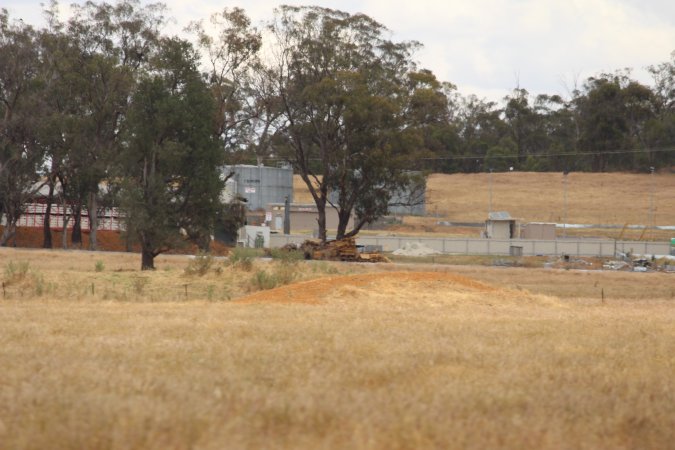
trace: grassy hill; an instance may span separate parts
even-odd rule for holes
[[[675,225],[675,174],[655,174],[597,173],[572,173],[568,175],[567,194],[567,223],[608,224],[648,224],[650,199],[653,191],[655,225]],[[526,221],[541,221],[564,222],[564,182],[562,173],[507,172],[492,174],[492,210],[497,211],[508,211],[513,216]],[[489,174],[433,174],[428,178],[427,194],[428,202],[427,211],[457,221],[483,221],[487,215],[489,199]]]
[[[628,225],[648,225],[650,217],[650,204],[653,198],[655,225],[675,225],[675,173],[641,174],[615,173],[570,173],[567,182],[567,223]],[[473,174],[431,174],[427,180],[427,218],[405,218],[403,227],[395,228],[397,232],[418,232],[469,235],[477,234],[476,229],[456,230],[436,226],[437,221],[464,222],[481,222],[486,219],[489,207],[490,175],[485,173]],[[562,173],[508,172],[492,174],[492,211],[506,211],[524,222],[565,222],[565,188]],[[295,202],[312,202],[311,196],[300,178],[296,176],[294,182]],[[638,230],[628,230],[622,235],[626,238],[637,239],[643,234]],[[657,232],[651,238],[664,239],[669,238],[669,232]],[[606,231],[600,235],[615,237],[621,232],[615,229],[608,235]],[[571,231],[567,234],[584,234]]]
[[[651,191],[654,195],[655,225],[675,225],[675,173],[663,173],[654,175],[618,173],[572,173],[568,175],[567,196],[567,223],[602,224],[648,224]],[[564,222],[564,192],[563,175],[558,173],[510,172],[492,174],[492,211],[509,211],[512,216],[528,222],[533,221]],[[487,215],[489,202],[489,175],[485,173],[473,174],[431,174],[427,181],[427,214],[452,221],[484,221]],[[311,196],[301,179],[297,175],[294,180],[294,198],[296,202],[312,202]]]

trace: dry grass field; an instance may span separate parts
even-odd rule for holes
[[[654,192],[655,225],[675,225],[675,173],[645,174],[605,173],[570,173],[568,177],[568,223],[597,224],[647,224],[652,187]],[[563,175],[559,173],[512,172],[508,173],[494,173],[492,183],[492,203],[494,211],[509,211],[512,216],[528,221],[563,221],[564,201]],[[437,212],[453,220],[481,221],[486,217],[489,199],[489,174],[477,174],[431,175],[428,181],[429,212]]]
[[[584,224],[649,225],[650,195],[654,193],[654,221],[656,225],[675,225],[675,173],[662,172],[654,175],[618,173],[572,173],[568,175],[567,200],[567,222]],[[395,231],[403,232],[407,231],[467,235],[480,233],[474,229],[451,229],[434,226],[440,220],[455,222],[483,222],[487,216],[489,201],[489,175],[485,173],[473,174],[431,174],[427,181],[427,212],[432,218],[405,218],[406,226]],[[527,222],[564,222],[564,194],[563,175],[558,173],[510,172],[492,174],[492,211],[508,211],[512,216]],[[311,198],[301,179],[296,176],[294,182],[294,200],[300,202],[312,202]],[[627,230],[624,234],[624,238],[639,239],[641,231]],[[665,233],[654,238],[668,239],[672,231]],[[576,230],[569,230],[567,234],[585,234]],[[614,230],[611,237],[616,237],[622,230]],[[598,230],[592,230],[591,235],[598,236]]]
[[[182,256],[159,256],[155,273],[138,273],[139,255],[128,254],[0,249],[0,275],[4,284],[0,312],[0,449],[156,449],[289,448],[422,449],[426,448],[669,449],[675,438],[675,289],[673,275],[434,265],[365,265],[283,261],[212,261],[203,275],[195,272],[195,261]],[[290,284],[263,291],[269,278]]]

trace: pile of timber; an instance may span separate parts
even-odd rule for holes
[[[355,238],[350,237],[338,240],[334,240],[323,243],[317,239],[310,239],[305,241],[301,246],[306,259],[328,260],[341,261],[366,262],[390,262],[388,258],[378,253],[360,253],[357,248]]]

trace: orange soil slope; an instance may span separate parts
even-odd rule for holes
[[[269,290],[257,292],[239,300],[238,303],[275,303],[298,304],[322,304],[334,299],[355,298],[364,298],[369,296],[373,293],[388,295],[398,292],[414,296],[414,292],[423,293],[437,293],[451,291],[455,292],[486,293],[496,292],[498,289],[470,278],[450,273],[438,272],[388,272],[384,273],[373,273],[328,277],[292,284]]]

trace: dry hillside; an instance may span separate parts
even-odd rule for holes
[[[675,173],[660,173],[656,175],[616,173],[572,173],[568,177],[567,223],[602,224],[648,224],[651,192],[654,193],[655,225],[675,225]],[[492,174],[492,211],[508,211],[513,216],[526,221],[544,221],[563,222],[564,194],[563,175],[559,173],[509,172]],[[427,180],[427,212],[441,219],[463,222],[477,222],[485,220],[488,211],[489,195],[489,174],[432,174]],[[294,182],[296,202],[311,202],[311,198],[301,179],[296,176]]]

